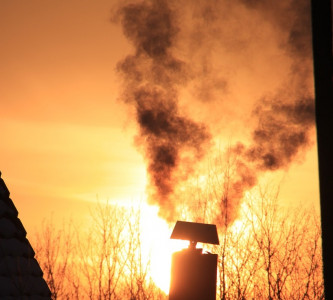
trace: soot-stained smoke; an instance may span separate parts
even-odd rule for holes
[[[253,129],[251,143],[247,145],[241,142],[232,147],[231,151],[237,158],[235,163],[236,173],[230,181],[228,191],[221,198],[220,209],[220,213],[215,215],[214,222],[222,226],[226,226],[233,222],[237,217],[238,210],[241,200],[244,196],[244,192],[254,187],[258,182],[259,178],[264,172],[282,170],[287,170],[290,166],[304,150],[310,147],[312,142],[311,137],[311,132],[315,123],[314,100],[310,97],[305,97],[289,103],[284,99],[262,99],[254,111],[254,115],[258,120],[257,126]]]
[[[139,134],[136,140],[139,146],[144,149],[150,183],[150,202],[160,205],[160,214],[167,219],[171,220],[175,204],[172,196],[175,186],[189,174],[196,160],[202,157],[206,143],[209,142],[210,136],[203,124],[199,124],[184,115],[180,110],[178,102],[178,85],[187,81],[187,65],[173,55],[173,44],[179,30],[173,9],[169,5],[171,1],[157,0],[159,1],[145,1],[122,6],[119,11],[124,34],[132,43],[135,47],[135,54],[128,56],[118,64],[118,69],[122,74],[125,80],[124,101],[135,106],[136,119],[139,126]],[[186,165],[182,164],[186,159]]]
[[[246,145],[240,142],[231,149],[238,158],[237,167],[243,172],[238,172],[236,179],[231,185],[231,190],[227,197],[235,204],[239,203],[245,191],[253,187],[257,184],[260,175],[268,171],[287,170],[295,159],[311,145],[311,131],[314,127],[315,121],[315,109],[313,93],[309,87],[309,79],[312,75],[311,48],[310,4],[306,1],[284,1],[283,5],[264,0],[247,2],[251,9],[257,9],[265,17],[269,16],[272,23],[277,25],[283,32],[287,32],[285,42],[280,45],[292,62],[290,72],[286,76],[286,80],[276,93],[260,98],[252,113],[254,118],[257,122],[252,132],[251,143]],[[234,204],[228,213],[230,222],[235,218]]]
[[[256,168],[261,171],[272,170],[277,170],[283,168],[287,168],[297,155],[300,152],[310,145],[310,132],[315,122],[315,111],[313,94],[309,90],[306,83],[308,77],[311,70],[311,35],[310,12],[310,3],[307,1],[294,0],[289,2],[288,8],[289,30],[286,41],[281,47],[285,48],[286,53],[292,60],[291,70],[288,79],[280,89],[284,92],[279,91],[276,95],[263,97],[258,103],[253,113],[258,122],[252,134],[252,138],[253,144],[246,150],[244,154],[249,161],[255,162]],[[263,5],[263,12],[271,16],[274,5],[268,3],[268,1],[252,1],[253,6],[255,3]],[[275,13],[271,21],[281,26],[285,26],[286,15]]]
[[[228,37],[231,42],[229,47],[236,51],[235,57],[241,61],[240,53],[246,53],[246,47],[250,48],[252,43],[256,39],[247,39],[247,31],[246,26],[242,27],[243,31],[236,35],[245,38],[238,43],[243,48],[237,48],[237,38],[231,40],[229,33],[223,29],[228,27],[228,18],[231,25],[233,17],[218,18],[224,11],[233,12],[239,12],[240,16],[244,16],[244,24],[254,19],[268,26],[272,26],[272,39],[279,37],[278,49],[289,61],[289,66],[284,75],[284,79],[278,88],[260,96],[256,102],[252,111],[252,118],[254,126],[250,129],[250,138],[247,142],[241,141],[232,146],[230,150],[233,156],[237,158],[234,162],[235,172],[232,177],[228,177],[228,185],[215,209],[214,223],[225,226],[233,222],[237,215],[238,209],[245,192],[257,185],[260,177],[263,173],[281,170],[288,170],[291,164],[305,152],[312,144],[312,135],[315,122],[314,101],[312,79],[311,32],[310,5],[309,1],[295,0],[287,0],[274,2],[267,0],[254,0],[248,1],[240,0],[228,7],[226,2],[218,4],[203,4],[203,7],[214,5],[214,18],[210,18],[209,27],[220,34],[219,39],[228,49]],[[259,56],[263,48],[257,48]],[[256,35],[252,32],[248,32],[251,37]],[[209,36],[209,34],[202,34],[199,36]],[[270,72],[274,73],[274,67]],[[263,84],[258,88],[264,88]],[[272,61],[272,66],[276,65]],[[262,32],[258,30],[257,34]]]
[[[276,170],[288,167],[294,160],[298,153],[310,145],[310,130],[314,124],[314,103],[312,98],[299,99],[295,103],[289,104],[277,101],[269,102],[263,101],[261,106],[259,106],[255,112],[259,119],[258,125],[253,134],[253,144],[244,154],[249,161],[255,163],[257,169],[261,171]]]
[[[235,170],[219,203],[211,203],[214,216],[212,221],[221,225],[227,225],[237,217],[238,208],[245,192],[257,184],[261,175],[267,172],[287,169],[310,146],[315,121],[312,79],[310,5],[308,1],[298,0],[271,1],[267,0],[204,1],[186,1],[146,0],[122,5],[118,11],[124,34],[135,48],[134,53],[124,58],[117,66],[124,79],[123,100],[134,108],[139,130],[136,140],[139,147],[144,150],[150,184],[150,201],[159,205],[161,215],[170,220],[178,203],[173,198],[175,187],[189,176],[195,167],[195,162],[202,157],[211,138],[207,128],[218,138],[224,138],[230,133],[221,132],[231,124],[236,124],[235,132],[240,132],[240,122],[249,121],[246,125],[242,124],[242,139],[229,148],[229,153],[237,157],[234,163]],[[209,116],[204,116],[205,124],[196,122],[180,109],[180,91],[186,86],[194,99],[186,102],[199,114],[209,111]],[[280,64],[284,70],[283,79],[279,78],[276,84],[276,73],[281,72]],[[252,73],[259,78],[258,83],[251,79]],[[246,96],[244,100],[238,100],[238,94]],[[244,74],[250,74],[244,81]],[[257,85],[254,89],[250,83]],[[265,70],[265,76],[260,75]]]

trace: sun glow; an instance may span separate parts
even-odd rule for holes
[[[141,212],[142,216],[141,222],[142,238],[142,247],[143,254],[150,258],[150,265],[151,277],[157,286],[168,295],[170,282],[171,260],[172,253],[180,250],[188,246],[188,242],[180,240],[171,240],[170,237],[174,224],[168,225],[165,220],[158,217],[158,209],[159,208],[147,205],[143,205]]]

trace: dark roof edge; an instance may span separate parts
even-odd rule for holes
[[[0,170],[0,184],[3,189],[7,195],[5,196],[9,197],[10,193],[9,190],[6,185],[4,181],[1,177],[1,173],[2,174]]]

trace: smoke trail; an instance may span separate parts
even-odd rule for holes
[[[310,6],[309,1],[295,0],[271,1],[267,0],[209,1],[198,1],[193,9],[194,28],[191,32],[191,48],[197,61],[203,63],[203,70],[206,65],[211,66],[222,61],[221,66],[230,66],[223,58],[219,60],[214,56],[214,46],[230,60],[235,71],[246,68],[245,64],[261,55],[265,46],[269,51],[273,40],[277,45],[273,58],[283,54],[288,64],[283,81],[274,89],[260,95],[255,102],[251,114],[252,122],[247,118],[248,124],[242,124],[244,131],[250,131],[250,137],[248,141],[241,140],[228,150],[224,158],[227,162],[229,154],[237,158],[233,162],[234,173],[227,180],[224,190],[218,203],[212,203],[213,217],[213,222],[222,226],[230,224],[237,216],[238,209],[245,192],[257,185],[260,176],[267,172],[286,170],[312,145],[313,130],[315,122],[312,69],[312,56]],[[233,89],[233,84],[238,78],[228,78],[228,85],[215,87],[214,82],[220,78],[226,78],[228,73],[234,75],[225,68],[220,68],[224,73],[214,71],[202,79],[215,78],[209,83],[200,87],[198,98],[204,98],[200,95],[211,95],[218,91],[221,97],[214,97],[215,104],[204,102],[217,113],[221,124],[227,124],[233,122],[233,118],[242,118],[241,110],[247,115],[248,99],[238,103],[234,102],[233,94],[241,91]],[[271,32],[271,39],[263,42],[259,39],[264,32]],[[275,72],[274,68],[278,63],[271,61],[271,75]],[[265,90],[264,82],[256,90]],[[233,106],[241,108],[235,111],[229,108]],[[226,87],[231,92],[228,96]]]
[[[170,5],[170,1],[159,0],[157,1],[146,1],[126,5],[120,8],[119,12],[124,33],[135,47],[135,54],[128,56],[118,64],[118,70],[124,75],[125,83],[124,101],[135,106],[136,118],[139,125],[139,134],[136,140],[139,146],[144,148],[145,155],[148,165],[147,169],[152,189],[149,200],[153,203],[159,204],[161,215],[170,220],[173,214],[174,208],[172,197],[175,186],[189,175],[196,160],[200,159],[204,152],[205,145],[209,142],[210,136],[203,124],[199,124],[187,117],[179,110],[177,85],[186,83],[188,79],[188,72],[186,64],[174,56],[172,51],[177,34],[179,30],[173,9]]]
[[[252,138],[254,144],[250,146],[244,154],[249,162],[255,162],[257,169],[262,171],[275,170],[286,168],[292,163],[299,152],[310,145],[310,130],[314,124],[314,106],[313,99],[308,98],[299,99],[294,103],[288,104],[278,101],[271,101],[269,102],[263,101],[262,105],[257,108],[256,113],[259,118],[258,127],[254,130]]]
[[[252,133],[252,137],[250,145],[239,142],[231,148],[231,154],[236,157],[234,165],[236,172],[230,180],[227,187],[221,197],[220,202],[215,205],[216,211],[212,221],[222,227],[230,225],[237,218],[239,206],[244,195],[245,191],[249,190],[257,185],[259,178],[264,172],[282,170],[288,170],[289,166],[312,144],[311,135],[311,131],[314,126],[314,103],[312,98],[302,98],[291,104],[287,104],[282,101],[276,100],[263,100],[254,112],[256,116],[259,120],[257,126]]]
[[[311,62],[311,38],[310,15],[310,4],[306,1],[293,0],[289,4],[287,12],[289,12],[288,19],[292,22],[289,26],[289,31],[286,42],[283,46],[288,56],[292,58],[291,72],[288,77],[288,80],[277,94],[273,96],[267,96],[259,101],[253,113],[258,122],[252,134],[253,145],[246,151],[245,155],[249,161],[255,161],[258,170],[276,170],[282,168],[287,168],[294,159],[296,155],[310,144],[310,131],[313,127],[315,118],[313,93],[309,90],[307,80],[312,75]],[[249,1],[253,5],[265,5],[262,13],[272,15],[275,8],[270,2],[261,0],[262,1]],[[285,23],[286,17],[275,11],[273,21],[282,27],[287,25]]]
[[[299,155],[311,145],[311,132],[315,124],[315,109],[313,93],[309,87],[312,77],[311,46],[310,5],[307,1],[285,1],[282,8],[280,2],[273,3],[269,1],[263,0],[259,1],[245,1],[244,3],[252,9],[258,9],[265,17],[269,16],[272,22],[284,31],[288,28],[286,42],[281,46],[292,61],[290,71],[287,75],[287,79],[275,95],[265,96],[258,101],[253,111],[253,117],[258,121],[252,132],[252,137],[249,145],[240,142],[232,148],[232,152],[239,158],[236,166],[239,170],[230,186],[230,192],[222,197],[221,214],[215,216],[215,222],[224,225],[230,223],[236,218],[238,206],[243,196],[245,191],[253,187],[257,184],[260,175],[268,171],[287,170]],[[233,203],[229,207],[225,204],[226,200]]]
[[[135,49],[134,54],[126,57],[116,66],[125,79],[123,100],[135,108],[136,121],[139,125],[139,133],[136,139],[138,146],[144,151],[150,183],[150,202],[159,204],[163,217],[170,219],[178,205],[173,197],[176,186],[189,176],[195,167],[194,162],[202,157],[210,140],[210,132],[223,137],[220,128],[233,132],[239,129],[243,114],[252,116],[252,123],[242,125],[245,131],[250,132],[249,142],[240,141],[229,150],[237,157],[234,165],[235,173],[230,180],[228,188],[214,208],[214,217],[217,224],[231,223],[236,217],[239,205],[245,192],[255,186],[263,173],[287,169],[311,144],[312,131],[314,127],[314,103],[312,85],[311,37],[310,6],[308,1],[296,0],[271,1],[267,0],[203,1],[181,1],[147,0],[121,6],[118,12],[125,36],[130,40]],[[268,92],[263,84],[257,87],[261,96],[236,102],[239,78],[235,73],[239,70],[252,69],[251,61],[268,62],[260,59],[264,46],[272,52],[273,43],[275,48],[271,57],[284,56],[286,66],[285,79]],[[193,97],[189,104],[202,115],[206,112],[208,116],[205,125],[194,121],[179,108],[179,90],[185,85]],[[280,63],[272,61],[271,75],[274,79],[274,68]],[[228,124],[235,124],[236,130],[227,128]],[[266,44],[267,32],[271,33],[271,39]],[[254,106],[250,113],[244,107],[250,107]],[[261,65],[253,66],[260,69]]]

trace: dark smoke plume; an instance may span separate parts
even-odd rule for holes
[[[273,11],[279,4],[275,4],[270,1],[261,0],[257,1],[248,1],[247,4],[262,10],[262,13],[272,17],[272,22],[276,24],[281,28],[288,26],[289,30],[285,43],[281,45],[285,50],[286,54],[292,59],[291,69],[287,80],[281,88],[284,92],[279,91],[275,96],[267,96],[259,101],[253,113],[258,122],[256,127],[252,134],[253,144],[244,154],[248,160],[255,163],[257,169],[265,171],[287,168],[294,159],[296,155],[310,144],[310,130],[313,128],[315,121],[314,101],[313,94],[307,86],[307,78],[312,77],[311,46],[311,37],[310,2],[299,0],[286,1],[288,4],[284,14]]]
[[[262,0],[243,1],[251,9],[259,11],[265,18],[269,18],[271,22],[284,32],[288,32],[285,42],[280,45],[287,55],[292,60],[290,72],[287,76],[287,80],[276,94],[263,97],[257,103],[253,112],[253,116],[257,123],[253,131],[250,144],[246,145],[240,142],[232,148],[232,152],[237,156],[237,167],[239,171],[230,187],[230,192],[222,197],[221,203],[232,202],[229,208],[222,212],[220,216],[217,215],[215,221],[223,225],[232,222],[237,215],[237,207],[245,192],[256,185],[261,174],[268,171],[287,170],[290,166],[312,143],[311,134],[315,124],[315,107],[313,93],[309,87],[309,81],[312,82],[310,2],[299,0],[276,2]]]
[[[299,152],[310,145],[310,130],[314,124],[314,102],[312,98],[303,98],[291,104],[287,104],[281,101],[273,101],[268,102],[263,100],[261,106],[259,106],[255,112],[258,118],[259,122],[257,127],[252,134],[253,145],[248,148],[244,154],[248,161],[255,163],[257,169],[261,171],[271,171],[286,168],[292,163]]]
[[[150,183],[150,201],[159,205],[161,214],[170,220],[178,203],[173,198],[176,186],[187,178],[195,168],[194,162],[202,157],[210,140],[209,128],[217,136],[221,135],[220,128],[227,128],[225,124],[235,124],[239,131],[239,123],[233,121],[239,117],[247,118],[247,109],[242,117],[242,103],[247,108],[254,105],[251,122],[243,130],[251,134],[248,142],[240,141],[230,148],[229,153],[237,158],[234,163],[235,172],[229,181],[219,203],[212,203],[214,222],[220,225],[228,225],[236,218],[239,205],[246,191],[254,187],[263,173],[281,170],[287,170],[294,161],[298,159],[311,144],[312,131],[315,123],[312,70],[310,2],[301,0],[284,0],[280,1],[260,0],[210,1],[203,0],[191,1],[144,0],[140,2],[122,5],[118,11],[124,34],[134,47],[134,54],[126,57],[117,66],[124,79],[123,100],[134,108],[139,130],[136,143],[144,151]],[[268,63],[267,57],[279,57],[284,56],[285,77],[280,86],[272,85],[274,90],[266,90],[264,84],[256,88],[262,90],[256,99],[246,99],[242,102],[233,102],[238,84],[237,69],[250,70],[257,67],[261,71],[264,66],[252,64],[251,60]],[[209,118],[205,126],[194,121],[179,108],[179,90],[187,85],[194,96],[189,105],[199,108],[198,113],[209,112]],[[274,67],[280,63],[272,61],[271,76],[275,72]],[[266,47],[269,53],[265,59],[260,58]]]
[[[120,8],[119,12],[124,33],[135,47],[135,54],[128,56],[118,64],[118,70],[123,74],[125,81],[124,101],[134,106],[137,121],[139,125],[139,134],[136,140],[139,146],[143,147],[148,166],[148,174],[153,191],[150,196],[150,203],[157,203],[160,207],[160,212],[162,216],[170,220],[173,214],[174,206],[172,196],[175,186],[190,174],[192,165],[203,156],[205,143],[209,142],[210,136],[203,124],[199,124],[187,117],[179,110],[177,85],[186,83],[188,77],[186,64],[174,56],[172,52],[174,41],[179,30],[173,9],[169,5],[170,1],[159,0],[157,1],[146,1],[126,5]]]
[[[287,103],[281,100],[273,99],[268,100],[263,99],[254,111],[254,115],[259,120],[252,134],[251,144],[247,145],[240,142],[231,148],[231,152],[236,158],[235,165],[236,173],[230,181],[228,187],[221,197],[219,205],[219,212],[214,218],[214,223],[218,224],[221,228],[230,224],[237,218],[238,213],[238,209],[245,192],[257,185],[259,178],[264,172],[282,170],[287,170],[294,161],[312,144],[311,133],[315,123],[314,100],[310,97],[305,97],[291,103]]]

